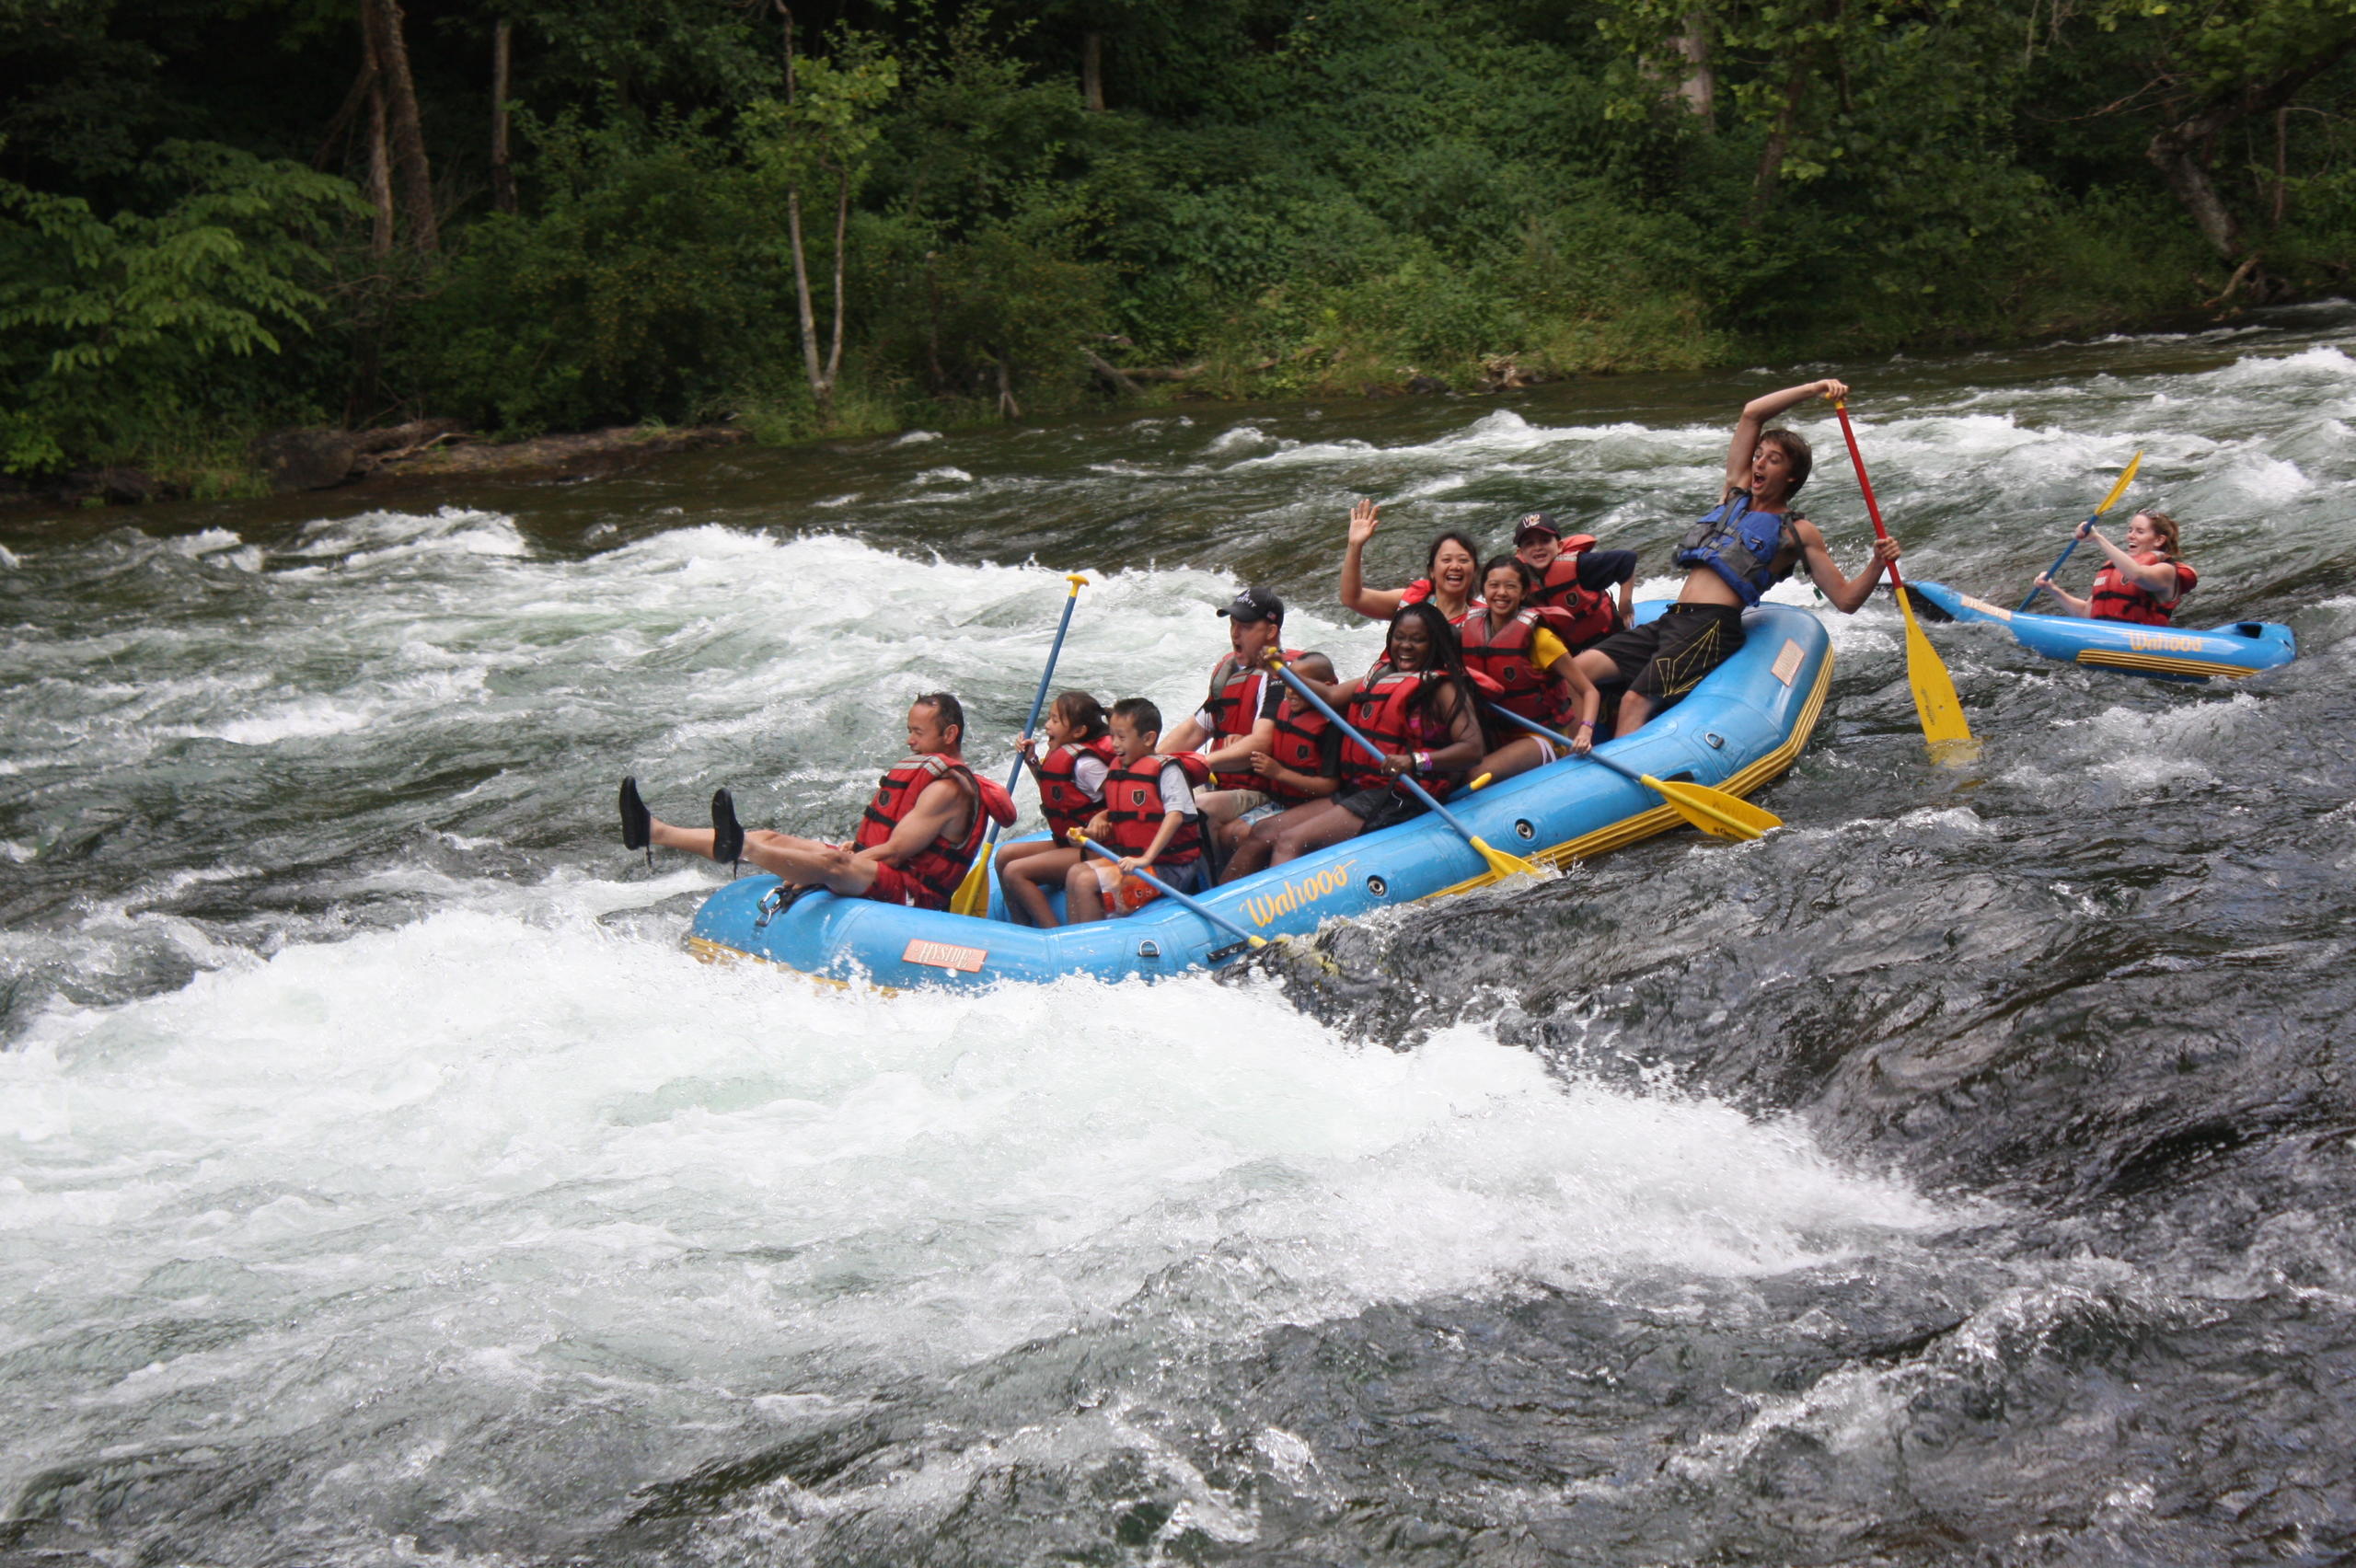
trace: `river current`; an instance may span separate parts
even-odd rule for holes
[[[2210,330],[1919,361],[1584,383],[1497,398],[1274,408],[1194,404],[1058,425],[687,457],[595,483],[500,482],[0,522],[0,1561],[104,1563],[2327,1563],[2356,1551],[2356,309],[2322,306]],[[679,821],[726,783],[747,822],[846,832],[920,689],[964,695],[976,759],[1002,768],[1074,569],[1090,572],[1057,682],[1185,706],[1225,641],[1212,608],[1249,579],[1288,596],[1290,640],[1360,660],[1380,637],[1333,602],[1345,511],[1358,493],[1385,502],[1374,577],[1402,582],[1443,525],[1502,546],[1513,515],[1541,506],[1645,557],[1646,592],[1668,591],[1672,540],[1708,501],[1740,399],[1820,373],[1845,375],[1875,485],[1912,574],[2015,600],[2138,448],[2137,502],[2177,515],[2202,580],[2184,621],[2286,620],[2301,660],[2231,688],[2164,685],[2038,660],[1991,627],[1931,628],[1985,750],[1968,768],[1933,767],[1915,724],[1894,605],[1835,617],[1832,699],[1797,768],[1761,797],[1789,827],[1748,847],[1671,834],[1542,882],[1503,886],[1324,933],[1337,969],[886,996],[692,962],[680,938],[715,869],[619,850],[611,800],[624,771]],[[1798,412],[1819,457],[1805,506],[1851,568],[1870,536],[1836,427],[1820,403]]]

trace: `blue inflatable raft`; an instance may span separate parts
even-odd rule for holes
[[[2205,681],[2212,677],[2238,678],[2292,663],[2297,652],[2292,629],[2279,623],[2243,621],[2204,629],[2019,612],[1975,598],[1936,582],[1915,580],[1908,582],[1908,591],[1958,621],[1995,622],[2005,626],[2023,646],[2047,658],[2169,680]]]
[[[712,894],[697,913],[687,941],[692,951],[713,960],[752,956],[825,980],[866,980],[884,987],[1047,981],[1075,972],[1114,979],[1220,965],[1245,951],[1247,945],[1166,897],[1126,917],[1045,930],[1010,922],[996,887],[988,918],[810,893],[772,915],[775,877],[737,879]],[[1832,665],[1828,634],[1813,614],[1771,604],[1746,615],[1747,644],[1678,705],[1637,732],[1598,748],[1658,778],[1696,782],[1739,794],[1756,790],[1792,766],[1812,731],[1825,699]],[[1322,922],[1480,887],[1496,880],[1483,859],[1429,813],[1207,892],[1201,901],[1247,931],[1270,937],[1311,931]],[[1554,868],[1680,825],[1654,790],[1588,761],[1561,761],[1451,801],[1451,809],[1487,843]],[[1639,606],[1640,620],[1658,615],[1657,603]]]

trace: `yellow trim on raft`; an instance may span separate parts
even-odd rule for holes
[[[899,987],[870,984],[861,986],[837,978],[802,971],[766,956],[733,948],[699,936],[689,935],[684,939],[687,952],[699,961],[706,963],[725,964],[744,961],[766,964],[815,984],[840,990],[865,989],[885,996],[901,995]]]
[[[1715,787],[1739,797],[1764,786],[1794,765],[1818,721],[1829,693],[1833,659],[1828,645],[1816,683],[1785,742],[1749,767],[1738,771]],[[1576,861],[1614,849],[1681,825],[1683,818],[1665,804],[1636,814],[1568,842],[1532,853],[1526,858],[1560,870]],[[1485,873],[1428,894],[1426,898],[1438,898],[1472,891],[1501,880],[1494,871]]]
[[[1828,645],[1817,680],[1784,743],[1715,787],[1739,796],[1762,787],[1794,765],[1817,724],[1829,694],[1833,658]],[[1565,843],[1532,853],[1527,858],[1559,870],[1577,860],[1617,848],[1681,825],[1683,818],[1665,804],[1638,813]],[[692,935],[685,939],[688,953],[705,963],[730,963],[742,959],[765,963],[822,985],[850,990],[851,983],[795,969],[771,959]],[[1469,892],[1501,880],[1495,871],[1428,894],[1421,902]],[[898,995],[897,987],[872,986],[866,987],[885,995]]]
[[[2143,672],[2173,674],[2200,677],[2219,676],[2236,679],[2261,673],[2256,669],[2240,665],[2099,649],[2084,649],[2077,653],[2076,662],[2084,664],[2114,667]]]

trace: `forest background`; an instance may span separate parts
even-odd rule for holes
[[[2344,288],[2356,246],[2356,0],[1046,0],[994,9],[946,0],[0,0],[0,471],[31,481],[99,465],[133,464],[204,494],[256,484],[250,442],[277,426],[373,427],[434,416],[495,434],[733,421],[767,441],[1039,414],[1114,398],[1497,388],[1563,375],[1813,359],[2145,326]]]

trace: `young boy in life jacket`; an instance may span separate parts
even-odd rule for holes
[[[1021,737],[1017,747],[1040,790],[1042,815],[1051,836],[1006,846],[998,854],[997,872],[1010,908],[1036,927],[1055,925],[1046,889],[1063,884],[1070,870],[1083,861],[1085,852],[1068,841],[1071,828],[1083,827],[1099,813],[1110,767],[1119,759],[1104,709],[1091,694],[1076,690],[1060,693],[1048,710],[1042,727],[1049,748],[1041,758],[1031,736]]]
[[[1142,869],[1184,892],[1195,886],[1202,855],[1193,790],[1207,775],[1198,754],[1161,755],[1156,749],[1161,738],[1161,718],[1156,704],[1138,697],[1117,701],[1112,711],[1112,732],[1118,756],[1105,781],[1104,806],[1085,830],[1091,840],[1121,853],[1117,862],[1094,855],[1068,872],[1066,915],[1072,925],[1130,913],[1161,896],[1158,889],[1126,872]]]
[[[1015,814],[1011,800],[995,780],[976,777],[962,760],[963,709],[955,696],[943,692],[918,696],[907,713],[906,731],[909,754],[884,776],[848,846],[740,826],[729,790],[720,789],[711,799],[712,828],[689,830],[651,817],[632,777],[622,779],[619,799],[623,843],[628,850],[657,846],[686,850],[726,864],[745,859],[798,893],[822,887],[839,895],[932,909],[945,909],[977,853],[989,819],[1011,824]]]
[[[1835,609],[1852,615],[1864,605],[1883,571],[1901,553],[1895,539],[1878,538],[1856,577],[1847,577],[1834,563],[1820,531],[1793,509],[1794,499],[1810,473],[1813,454],[1807,441],[1791,430],[1764,428],[1767,421],[1817,396],[1837,402],[1846,398],[1845,384],[1828,378],[1761,396],[1746,404],[1733,432],[1720,502],[1688,531],[1673,559],[1688,570],[1677,601],[1657,620],[1616,633],[1575,657],[1577,669],[1600,687],[1626,687],[1612,731],[1621,736],[1637,730],[1651,715],[1677,701],[1744,644],[1743,612],[1760,603],[1766,592],[1802,567]]]
[[[1553,515],[1540,511],[1520,517],[1513,536],[1516,558],[1532,570],[1538,582],[1521,602],[1543,613],[1548,626],[1574,654],[1634,624],[1634,582],[1640,558],[1635,550],[1596,550],[1593,536],[1576,535],[1565,539]]]

